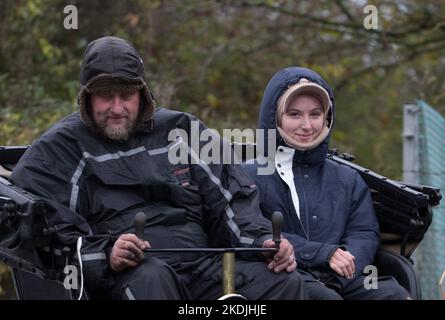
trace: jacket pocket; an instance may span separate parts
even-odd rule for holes
[[[248,197],[257,191],[256,185],[252,178],[245,173],[239,166],[234,165],[232,166],[228,166],[228,171],[229,175],[228,182],[228,189],[232,195],[234,199],[239,198]]]

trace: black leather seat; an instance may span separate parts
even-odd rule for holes
[[[421,292],[420,283],[415,271],[413,262],[409,259],[401,255],[384,249],[380,249],[376,255],[374,263],[377,268],[379,276],[393,276],[399,283],[402,286],[410,293],[413,299],[422,299]]]
[[[12,268],[12,274],[17,298],[21,300],[60,300],[71,299],[68,290],[66,290],[60,282],[52,280],[44,279],[40,278],[34,274],[16,268]]]

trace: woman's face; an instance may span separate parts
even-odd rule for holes
[[[319,100],[312,96],[303,94],[298,96],[292,101],[283,115],[281,121],[281,129],[300,143],[309,143],[316,139],[323,129],[324,121],[324,112],[320,103]]]

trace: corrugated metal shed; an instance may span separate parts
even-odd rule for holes
[[[440,188],[443,195],[445,188],[445,118],[423,101],[417,101],[417,125],[415,139],[417,164],[415,166],[415,175],[418,179],[418,183],[435,187]],[[433,221],[420,246],[415,253],[415,266],[421,278],[422,295],[424,299],[441,299],[438,283],[442,274],[445,269],[445,201],[441,201],[440,206],[433,209]],[[405,172],[405,174],[410,174],[410,172]]]

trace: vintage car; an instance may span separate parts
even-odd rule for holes
[[[53,241],[56,229],[47,223],[45,216],[45,204],[39,197],[11,183],[8,178],[15,165],[26,150],[27,146],[0,146],[0,260],[11,268],[17,299],[72,299],[71,290],[66,290],[62,283],[66,274],[54,267],[53,252],[42,252],[40,248],[53,248]],[[432,221],[432,208],[440,203],[441,195],[437,188],[403,183],[389,179],[353,163],[353,157],[345,154],[341,155],[332,150],[328,155],[330,159],[357,170],[370,188],[381,231],[381,245],[374,262],[378,272],[378,276],[391,275],[417,299],[422,297],[418,279],[411,257],[413,252],[422,240]]]

